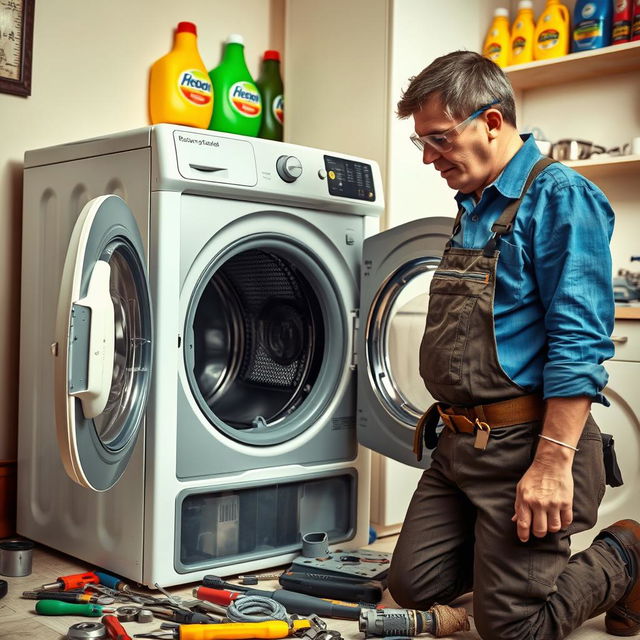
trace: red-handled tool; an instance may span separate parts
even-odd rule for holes
[[[80,589],[87,584],[99,584],[101,579],[93,572],[84,572],[86,573],[76,574],[66,576],[58,577],[56,582],[44,585],[40,588],[43,590],[48,590],[61,589],[65,591],[73,589]]]
[[[108,638],[111,640],[132,640],[131,636],[126,631],[116,616],[112,615],[104,615],[101,621],[105,626]]]
[[[193,594],[196,598],[224,606],[228,606],[237,599],[243,596],[245,594],[227,590],[217,589],[201,586],[193,589]]]

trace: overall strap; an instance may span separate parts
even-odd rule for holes
[[[486,257],[493,256],[498,241],[502,235],[510,233],[513,227],[513,223],[523,199],[532,183],[541,172],[556,161],[547,157],[542,157],[536,163],[531,170],[526,180],[520,197],[509,204],[504,210],[498,219],[492,226],[491,230],[493,234],[484,248],[483,252]]]
[[[445,246],[445,249],[449,249],[451,246],[454,237],[460,229],[461,223],[461,219],[465,211],[463,207],[460,205],[454,222],[453,229],[450,237]]]

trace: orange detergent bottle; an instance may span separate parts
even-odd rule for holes
[[[570,16],[567,7],[561,4],[559,0],[547,0],[546,7],[538,19],[534,35],[534,60],[540,60],[560,57],[569,54],[570,36]]]
[[[213,108],[213,92],[211,82],[197,47],[197,32],[196,25],[190,22],[181,22],[177,25],[173,50],[155,62],[151,67],[149,87],[149,111],[151,124],[171,123],[203,128],[207,128],[210,121]]]
[[[496,8],[494,12],[494,18],[485,38],[482,55],[491,60],[501,67],[505,67],[508,65],[510,40],[508,16],[508,9],[504,8]]]

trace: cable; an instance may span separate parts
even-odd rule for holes
[[[273,620],[282,620],[290,624],[290,617],[282,604],[270,598],[254,595],[240,597],[228,606],[227,611],[227,617],[234,622],[259,622]]]

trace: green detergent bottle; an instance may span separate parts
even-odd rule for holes
[[[242,36],[234,34],[227,38],[221,63],[208,73],[216,96],[212,117],[208,129],[256,137],[260,129],[262,118],[262,103],[260,94],[246,65],[244,54],[244,42]]]
[[[279,141],[283,140],[284,105],[283,84],[280,73],[280,55],[278,51],[269,50],[264,53],[260,75],[257,81],[257,85],[260,92],[263,104],[263,116],[262,123],[259,133],[259,137]]]

